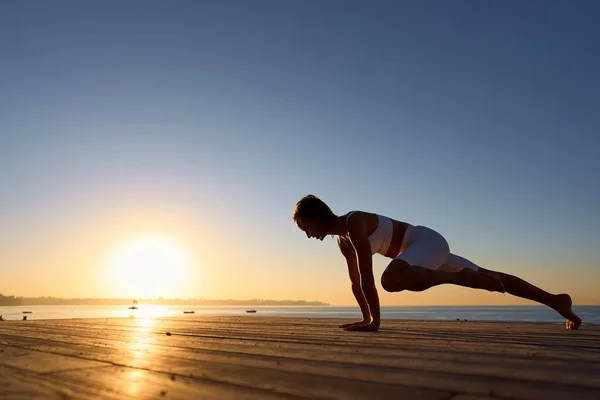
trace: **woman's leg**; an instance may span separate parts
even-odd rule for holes
[[[419,292],[441,284],[453,284],[460,285],[458,274],[450,272],[433,270],[417,266],[411,266],[406,261],[399,259],[393,259],[382,274],[381,283],[383,288],[389,292],[397,292],[405,290]]]
[[[418,266],[411,266],[406,261],[399,259],[394,259],[390,263],[382,275],[381,282],[383,288],[389,292],[397,292],[405,290],[419,292],[443,284],[453,284],[466,287],[504,293],[505,289],[500,279],[492,275],[473,271],[466,269],[456,272],[429,269]]]
[[[410,235],[408,247],[388,265],[381,278],[382,287],[387,291],[396,292],[404,290],[415,291],[422,291],[441,284],[451,284],[492,291],[505,292],[500,279],[492,275],[478,273],[469,269],[450,271],[439,269],[448,260],[449,252],[449,246],[443,236],[431,229],[424,227],[412,227],[406,233]]]
[[[545,305],[555,310],[562,316],[567,319],[567,329],[578,329],[582,322],[580,318],[572,311],[572,298],[567,294],[552,294],[518,277],[497,271],[490,270],[480,267],[479,271],[496,276],[500,278],[507,292],[515,296],[537,302]]]
[[[572,310],[572,302],[571,297],[567,294],[552,294],[518,277],[504,273],[483,268],[464,258],[453,254],[449,254],[448,258],[442,269],[447,270],[455,270],[468,269],[496,276],[501,280],[506,292],[518,297],[534,301],[545,305],[553,309],[568,320],[567,325],[567,329],[576,329],[580,326],[582,321]]]

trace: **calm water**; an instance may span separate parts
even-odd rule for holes
[[[121,306],[32,306],[0,307],[0,314],[7,320],[20,320],[26,315],[28,320],[49,319],[126,317],[153,317],[176,316],[182,317],[205,316],[245,316],[250,315],[280,317],[343,318],[360,318],[361,314],[358,307],[308,307],[262,306],[251,308],[257,310],[257,314],[247,314],[246,310],[251,307],[243,306],[163,306],[138,305],[138,310],[128,310],[129,304]],[[487,306],[423,307],[397,307],[382,307],[382,318],[433,320],[446,320],[467,319],[473,321],[504,321],[563,322],[562,318],[552,310],[545,307],[531,306]],[[586,323],[593,323],[600,324],[600,306],[580,306],[573,308]],[[193,310],[196,314],[184,314],[183,311]],[[28,314],[23,314],[23,310],[32,312]]]

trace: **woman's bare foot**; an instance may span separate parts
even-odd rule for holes
[[[489,291],[496,292],[505,293],[506,291],[502,282],[500,278],[492,274],[488,274],[483,272],[479,272],[466,268],[459,271],[460,277],[460,281],[463,286],[479,289],[484,289]]]
[[[557,295],[556,294],[557,306],[553,308],[562,316],[567,319],[566,324],[566,329],[573,330],[577,330],[583,321],[572,311],[572,301],[571,297],[567,294],[561,294]]]
[[[356,322],[343,324],[339,325],[339,328],[348,328],[353,326],[369,324],[370,320],[363,319],[362,321],[358,321]]]

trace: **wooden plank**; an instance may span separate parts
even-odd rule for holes
[[[124,397],[143,398],[154,398],[164,392],[169,399],[225,399],[341,399],[348,398],[349,394],[358,398],[397,399],[399,397],[439,400],[447,393],[402,387],[371,382],[359,382],[340,378],[330,379],[318,376],[309,377],[301,374],[283,374],[273,370],[266,373],[257,371],[246,380],[236,379],[230,383],[216,375],[201,368],[194,369],[195,375],[185,376],[178,374],[165,374],[146,370],[118,367],[90,372],[77,371],[55,374],[51,377],[56,380],[75,383],[84,381],[102,393],[117,394]],[[237,373],[248,374],[247,370],[238,371],[231,369],[222,372],[230,374]]]
[[[162,385],[174,395],[187,398],[186,387],[193,387],[206,397],[237,394],[236,389],[255,396],[330,398],[343,398],[360,394],[359,398],[436,398],[485,397],[491,393],[500,398],[595,398],[600,385],[600,326],[588,326],[579,331],[567,331],[557,324],[543,324],[418,321],[385,321],[383,329],[376,333],[346,332],[336,328],[341,320],[249,317],[197,318],[167,318],[151,320],[122,319],[3,322],[0,326],[0,344],[13,361],[6,362],[0,353],[0,364],[43,375],[45,379],[94,388],[97,395],[129,396],[129,388],[134,384],[125,371],[136,371],[142,377],[143,396],[153,397]],[[171,376],[187,384],[174,386],[164,379]],[[112,390],[106,382],[119,382]]]
[[[0,366],[0,399],[7,400],[21,400],[42,399],[46,400],[59,399],[63,400],[68,399],[114,399],[114,397],[103,396],[96,391],[90,389],[83,383],[74,386],[70,386],[54,381],[46,376],[14,368]]]
[[[36,373],[45,373],[78,369],[94,368],[98,367],[109,366],[109,363],[95,361],[72,357],[67,355],[53,354],[2,345],[0,345],[0,366],[18,369]]]
[[[39,398],[56,398],[59,394],[52,388],[45,387],[32,380],[36,378],[31,374],[24,374],[17,370],[11,369],[0,365],[0,398],[8,400],[21,400]]]
[[[340,354],[340,346],[324,351],[323,345],[311,350],[310,346],[304,345],[299,349],[281,348],[272,346],[269,342],[260,342],[233,347],[229,342],[225,343],[221,339],[217,345],[220,346],[217,356],[236,356],[242,353],[273,357],[336,362],[337,361],[358,365],[375,364],[388,367],[419,368],[429,371],[452,372],[458,367],[465,373],[476,375],[497,375],[501,377],[508,377],[512,375],[517,375],[522,378],[524,374],[529,374],[529,366],[531,359],[537,355],[536,359],[540,365],[537,369],[530,374],[532,379],[543,371],[545,375],[555,373],[560,374],[555,378],[564,378],[562,371],[567,364],[559,358],[545,357],[538,352],[518,358],[497,354],[484,358],[470,354],[457,354],[453,352],[427,352],[423,350],[415,351],[404,350],[400,353],[397,352],[390,354],[389,349],[370,349],[368,354],[361,353],[352,348],[344,348],[344,354]],[[177,352],[184,352],[191,349],[201,352],[202,344],[198,344],[198,337],[184,338],[185,342],[179,344],[180,348],[169,350],[171,356],[175,356]],[[103,345],[110,347],[110,339],[104,339]],[[573,375],[571,383],[577,383],[578,376]],[[595,361],[588,368],[599,367]],[[177,342],[176,335],[167,340]],[[525,364],[522,372],[517,370]],[[501,360],[502,368],[497,368]],[[146,351],[154,351],[149,347]],[[190,357],[183,353],[182,357]],[[600,378],[591,378],[596,381]],[[47,335],[45,341],[51,336]]]
[[[418,395],[419,398],[439,398],[445,391],[436,391],[412,385],[399,385],[395,370],[387,381],[376,380],[374,385],[369,377],[374,371],[361,372],[364,366],[354,367],[350,370],[344,371],[345,378],[339,378],[340,370],[344,365],[324,366],[315,361],[299,362],[290,358],[279,361],[268,356],[248,355],[234,355],[222,353],[204,354],[189,350],[187,356],[180,351],[174,352],[171,348],[168,355],[163,353],[163,349],[152,346],[143,352],[123,355],[117,350],[98,345],[95,357],[111,364],[146,369],[166,374],[204,379],[220,383],[302,396],[309,387],[311,397],[319,397],[326,393],[330,395],[338,390],[347,391],[350,387],[354,387],[353,392],[359,392],[368,388],[370,393],[379,393],[380,398],[392,389],[396,392]],[[48,346],[43,339],[23,340],[21,346],[42,353],[46,351],[58,352],[76,357],[80,357],[79,348],[73,352],[69,344],[54,343]],[[89,357],[91,353],[87,352],[84,356]],[[279,382],[275,388],[273,382]]]
[[[297,399],[298,397],[282,395],[249,387],[239,387],[208,381],[155,372],[136,368],[112,367],[106,369],[90,370],[82,370],[52,374],[51,379],[58,384],[79,385],[84,382],[86,386],[92,389],[98,394],[111,396],[120,399],[130,398],[135,399],[157,398],[178,399],[222,399],[226,398],[237,399]]]

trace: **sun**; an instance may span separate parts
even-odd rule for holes
[[[139,298],[177,297],[190,274],[192,263],[188,254],[176,241],[161,235],[143,235],[122,243],[113,250],[108,259],[109,268],[116,283],[119,287],[119,292],[126,297]]]

